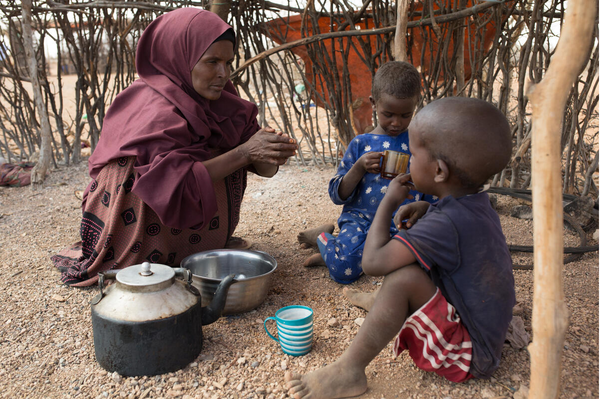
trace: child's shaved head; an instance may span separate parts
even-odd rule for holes
[[[510,160],[512,143],[510,126],[504,115],[493,105],[483,100],[459,97],[449,97],[432,102],[421,110],[413,120],[413,125],[419,132],[420,144],[428,149],[432,157],[442,160],[447,164],[452,174],[458,178],[463,188],[477,188],[486,182],[488,178],[501,171]]]

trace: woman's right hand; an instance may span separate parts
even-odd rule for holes
[[[401,206],[398,210],[393,219],[395,224],[399,229],[404,228],[408,229],[414,225],[417,221],[420,218],[426,213],[430,205],[428,202],[422,201],[418,201]],[[406,220],[406,223],[402,223],[403,220]]]
[[[274,165],[283,165],[287,159],[295,154],[298,147],[295,141],[287,135],[280,132],[276,132],[273,128],[265,127],[252,136],[247,142],[237,147],[238,152],[246,159],[248,163],[258,163]]]

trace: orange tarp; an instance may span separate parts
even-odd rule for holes
[[[360,39],[365,43],[370,42],[371,47],[375,52],[377,39],[375,35],[368,36],[343,38],[344,48],[340,47],[339,38],[327,41],[328,56],[331,64],[333,60],[330,54],[334,53],[337,76],[331,71],[336,87],[343,87],[340,83],[344,67],[343,52],[347,49],[349,39],[355,44],[350,49],[348,55],[347,68],[351,85],[353,121],[357,134],[364,133],[372,124],[372,108],[369,100],[372,78],[370,70],[363,61],[362,50]],[[275,41],[280,44],[301,39],[301,14],[272,20],[267,23],[269,31]],[[411,52],[413,64],[425,75],[429,74],[430,66],[431,52],[437,53],[439,49],[438,42],[424,43],[421,35],[415,31],[410,39],[412,43]],[[306,77],[325,101],[329,101],[329,92],[323,80],[313,81],[312,64],[306,46],[299,46],[290,50],[304,61]],[[472,25],[465,32],[465,79],[470,78],[470,54],[468,47],[473,40],[467,36],[467,31],[474,35],[477,30],[470,18],[465,18],[465,23]],[[332,23],[330,17],[321,17],[318,22],[320,34],[338,30],[338,23]],[[485,49],[489,48],[495,34],[495,26],[490,21],[484,40]],[[373,29],[373,22],[369,17],[356,24],[356,29]],[[305,22],[307,27],[305,31],[312,32],[312,25],[308,17]],[[448,52],[452,54],[454,44],[451,40]],[[317,98],[313,98],[316,104],[322,106],[322,102]],[[429,31],[428,37],[435,37],[430,28],[426,27]],[[422,9],[422,3],[416,3],[416,10]],[[467,7],[472,6],[469,0]],[[423,65],[419,62],[424,59]],[[344,29],[349,31],[349,26]],[[411,20],[419,20],[415,17]],[[424,53],[422,58],[422,48]]]

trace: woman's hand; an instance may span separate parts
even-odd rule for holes
[[[380,165],[381,156],[382,152],[367,152],[361,156],[357,162],[364,170],[365,172],[370,173],[380,173],[381,170]]]
[[[298,147],[294,139],[285,134],[276,131],[269,127],[265,127],[252,136],[246,143],[242,144],[235,149],[246,159],[248,163],[257,164],[266,164],[278,166],[284,164],[288,158],[294,155]]]
[[[404,228],[408,229],[412,227],[417,221],[420,218],[426,213],[429,208],[430,204],[424,201],[417,201],[412,203],[401,206],[398,210],[394,217],[394,223],[399,229]],[[401,222],[406,219],[405,223]]]

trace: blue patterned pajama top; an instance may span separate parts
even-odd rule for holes
[[[329,194],[333,202],[338,205],[343,205],[343,209],[338,221],[340,233],[337,237],[327,234],[320,236],[319,249],[333,279],[341,284],[348,284],[357,280],[362,273],[361,260],[366,237],[378,207],[386,192],[391,180],[381,178],[380,174],[366,173],[352,194],[345,201],[338,196],[338,189],[342,179],[360,157],[367,152],[382,152],[386,150],[400,151],[410,155],[408,144],[408,131],[395,137],[384,135],[367,133],[355,137],[350,143],[346,151],[336,174],[329,183]],[[421,200],[435,202],[438,198],[411,190],[412,200],[406,200],[403,204]],[[392,221],[390,232],[390,237],[398,233],[398,229]]]

